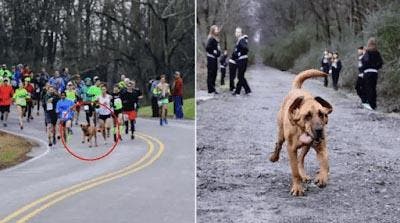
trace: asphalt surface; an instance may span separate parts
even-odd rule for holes
[[[290,89],[295,75],[259,65],[250,68],[247,74],[249,83],[253,91],[252,96],[238,96],[234,97],[222,89],[223,93],[208,99],[198,100],[197,141],[197,222],[362,222],[400,222],[400,181],[400,136],[399,132],[400,122],[399,115],[368,111],[360,108],[358,98],[341,90],[337,92],[330,88],[324,88],[321,80],[306,80],[304,87],[316,96],[321,96],[333,105],[333,112],[329,118],[327,133],[330,167],[330,177],[326,188],[318,188],[312,183],[303,186],[307,188],[305,197],[294,197],[290,195],[290,171],[285,144],[278,163],[272,163],[267,159],[274,148],[277,133],[276,122],[277,113],[284,97]],[[305,163],[307,173],[314,178],[319,167],[315,155],[315,151],[311,150],[307,155]]]
[[[123,135],[123,139],[111,154],[105,158],[94,162],[81,161],[70,155],[64,148],[60,142],[53,148],[47,148],[47,137],[44,130],[43,115],[37,117],[35,113],[32,123],[25,123],[24,131],[20,131],[16,119],[12,117],[7,128],[0,127],[0,130],[5,130],[16,133],[40,142],[41,147],[34,149],[31,154],[33,158],[26,162],[11,168],[0,171],[0,222],[72,223],[85,222],[89,223],[112,222],[122,223],[127,222],[193,222],[195,217],[195,182],[194,177],[195,163],[195,153],[193,149],[195,140],[194,122],[170,120],[168,126],[160,127],[157,120],[137,119],[137,138],[132,141],[128,135]],[[102,137],[98,134],[99,148],[90,148],[86,145],[81,144],[81,131],[76,125],[73,129],[74,134],[68,144],[75,152],[86,157],[95,157],[105,152],[112,144],[111,138],[105,146]],[[89,184],[79,184],[95,178]],[[47,196],[60,191],[55,196]],[[28,208],[20,210],[30,204]],[[44,197],[49,199],[38,200]]]

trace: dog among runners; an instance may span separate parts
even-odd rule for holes
[[[97,134],[96,127],[91,125],[85,124],[80,124],[80,125],[82,132],[82,143],[86,143],[84,142],[87,141],[89,145],[89,147],[92,147],[93,145],[93,139],[96,147],[98,146],[97,141]]]
[[[274,151],[270,157],[270,162],[275,162],[279,160],[279,156],[283,143],[287,141],[287,147],[289,160],[292,173],[292,183],[291,194],[295,196],[304,196],[304,190],[302,186],[302,182],[307,182],[311,179],[306,173],[304,167],[304,158],[312,146],[315,149],[320,166],[319,172],[315,178],[315,183],[320,187],[325,187],[327,183],[329,170],[328,154],[325,131],[324,129],[328,122],[328,116],[332,111],[332,106],[326,101],[320,97],[314,96],[305,90],[302,89],[302,85],[305,80],[315,77],[327,77],[326,73],[313,69],[301,72],[294,79],[292,89],[286,97],[280,108],[278,115],[278,136]]]

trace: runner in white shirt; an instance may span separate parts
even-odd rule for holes
[[[106,86],[101,86],[102,94],[98,99],[99,104],[100,102],[100,106],[98,110],[99,114],[99,127],[101,131],[106,145],[107,140],[110,136],[110,131],[113,125],[112,116],[111,106],[111,102],[112,96],[108,94],[107,95],[107,90]]]

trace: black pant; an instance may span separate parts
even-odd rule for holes
[[[328,77],[324,77],[324,86],[327,87],[328,85]],[[327,67],[323,67],[323,72],[329,74],[329,68]]]
[[[240,94],[242,86],[244,89],[246,94],[251,92],[251,90],[244,76],[247,68],[247,59],[237,60],[238,76],[238,82],[236,86],[236,90],[235,92],[236,94]]]
[[[377,106],[376,101],[377,96],[376,89],[377,81],[378,77],[378,73],[374,72],[367,72],[369,73],[364,73],[364,85],[365,93],[367,101],[372,108],[375,109],[376,109]]]
[[[225,81],[226,69],[225,67],[221,67],[221,85],[225,85]]]
[[[357,80],[355,88],[358,96],[360,97],[362,103],[367,103],[367,99],[365,94],[364,85],[364,81],[362,77],[358,77]]]
[[[30,99],[27,103],[27,108],[26,106],[27,110],[26,108],[27,115],[28,120],[29,119],[33,116],[32,115],[33,101],[31,100]]]
[[[216,91],[215,88],[215,83],[217,75],[218,67],[217,59],[208,57],[207,60],[208,60],[207,65],[207,81],[208,93],[213,93]]]
[[[153,95],[151,99],[152,109],[152,117],[157,117],[161,116],[159,114],[158,99],[158,98],[154,96]]]
[[[332,72],[332,77],[333,87],[336,91],[338,87],[339,73],[340,72]]]
[[[237,65],[233,63],[229,63],[229,79],[230,91],[233,91],[235,88],[235,83],[234,83],[235,81],[237,69]]]

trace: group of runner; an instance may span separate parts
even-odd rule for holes
[[[38,116],[41,106],[45,116],[45,125],[48,136],[49,147],[55,145],[61,137],[62,131],[65,141],[73,134],[72,126],[79,124],[81,110],[85,113],[86,124],[96,126],[97,130],[102,133],[105,143],[110,136],[112,131],[115,140],[122,139],[121,135],[125,130],[125,134],[130,134],[131,139],[135,138],[134,133],[139,101],[143,96],[141,90],[136,87],[136,82],[122,75],[120,82],[113,86],[110,94],[106,85],[96,76],[93,78],[87,77],[82,81],[80,74],[70,75],[67,67],[59,71],[55,71],[54,75],[49,75],[44,68],[40,73],[35,75],[29,68],[29,66],[20,64],[8,70],[6,65],[2,65],[0,72],[0,111],[3,127],[7,127],[11,104],[15,104],[18,115],[20,129],[24,129],[24,119],[28,122],[33,119],[32,112],[36,105]],[[169,92],[168,85],[161,84],[154,89],[154,94],[160,94],[161,99],[169,96]],[[163,108],[163,123],[167,125],[166,112]],[[56,124],[61,124],[62,128],[60,132]],[[166,78],[161,78],[164,82]],[[163,100],[162,105],[165,104]]]

